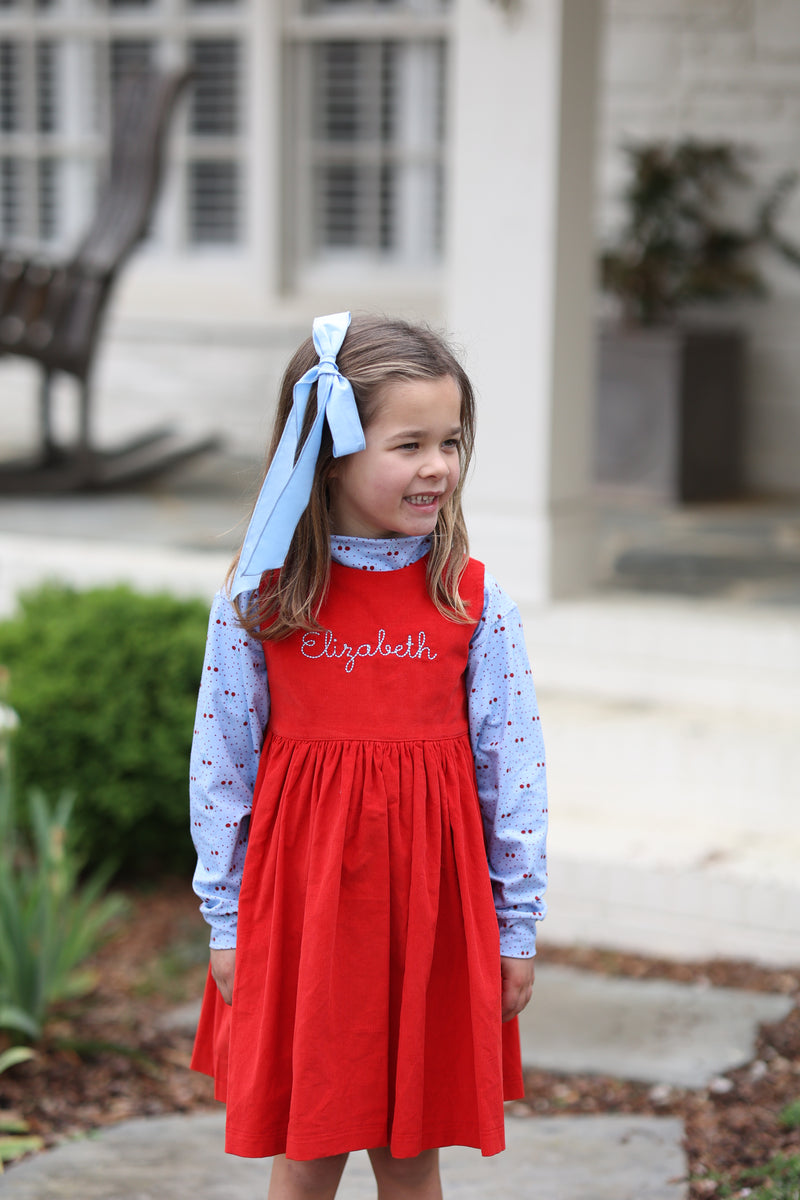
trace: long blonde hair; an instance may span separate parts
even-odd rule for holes
[[[475,406],[474,392],[468,376],[442,338],[429,329],[399,320],[362,316],[353,318],[337,358],[337,366],[352,386],[362,426],[366,430],[376,413],[380,391],[388,382],[439,379],[449,375],[457,384],[461,398],[460,478],[457,487],[439,513],[426,566],[427,589],[433,603],[445,615],[461,623],[471,619],[457,589],[468,559],[468,538],[461,503],[462,491],[474,444]],[[299,520],[283,567],[265,574],[261,588],[253,592],[245,609],[236,597],[234,603],[240,622],[251,635],[264,639],[279,639],[297,630],[318,630],[317,615],[329,585],[331,557],[328,485],[333,466],[332,439],[325,425],[308,506]],[[319,359],[310,336],[295,353],[284,374],[265,471],[266,475],[292,408],[294,385]],[[316,384],[312,385],[301,430],[300,445],[305,442],[316,414]],[[237,553],[227,577],[230,584],[240,557]]]

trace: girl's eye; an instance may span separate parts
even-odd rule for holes
[[[446,447],[452,449],[457,449],[459,445],[459,438],[452,438],[447,440],[442,444]]]
[[[403,450],[414,450],[418,448],[418,443],[411,442],[409,443],[402,444],[399,448]]]

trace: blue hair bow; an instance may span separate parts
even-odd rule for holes
[[[364,449],[366,444],[351,385],[339,371],[336,360],[351,320],[350,312],[314,318],[313,339],[320,361],[305,373],[293,387],[293,406],[261,490],[246,533],[231,589],[232,599],[246,590],[258,587],[264,571],[282,566],[298,522],[309,503],[316,464],[321,444],[323,425],[327,419],[333,441],[333,455],[338,458]],[[297,449],[310,390],[315,381],[317,385],[317,412],[310,432],[298,456]]]

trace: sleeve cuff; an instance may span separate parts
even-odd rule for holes
[[[499,924],[500,952],[501,956],[515,958],[533,958],[536,954],[536,922],[531,920],[508,921],[503,918],[498,918]]]
[[[232,949],[236,947],[237,933],[237,914],[233,913],[216,919],[213,923],[209,922],[210,926],[210,934],[209,945],[211,949]]]

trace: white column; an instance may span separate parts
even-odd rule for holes
[[[248,202],[248,242],[252,250],[257,289],[268,304],[274,303],[281,291],[283,270],[282,251],[282,206],[281,181],[283,174],[281,121],[283,117],[281,78],[281,62],[284,51],[282,33],[282,4],[253,3],[251,19],[251,40],[245,54],[249,73],[245,94],[248,107],[246,135],[249,147],[248,160],[243,166]]]
[[[466,364],[479,392],[476,469],[468,491],[468,517],[474,550],[520,603],[538,603],[582,589],[592,574],[588,489],[592,421],[593,173],[598,46],[602,7],[596,0],[457,0],[454,37],[449,220],[448,325],[465,352]]]

